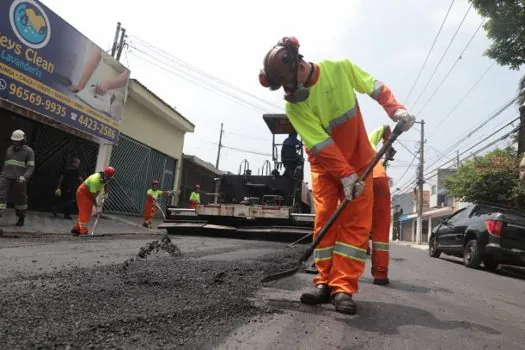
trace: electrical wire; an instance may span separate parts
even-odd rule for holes
[[[249,139],[265,141],[270,141],[271,139],[270,137],[266,138],[263,138],[246,135],[241,134],[225,130],[224,129],[224,134],[228,135],[228,134]]]
[[[232,147],[223,145],[220,147],[232,150],[250,154],[263,156],[268,157],[272,157],[272,154],[265,153],[254,151]]]
[[[493,61],[486,70],[481,76],[470,88],[466,93],[451,110],[450,112],[445,115],[445,116],[433,130],[437,130],[450,115],[463,103],[466,98],[474,89],[495,65],[497,61]],[[509,49],[515,42],[525,30],[525,29],[522,29],[509,43],[506,49]],[[429,139],[431,136],[433,135],[429,135]]]
[[[200,82],[198,78],[192,77],[189,78],[181,74],[188,74],[184,72],[176,72],[171,66],[163,67],[157,62],[164,63],[160,61],[156,62],[158,63],[152,61],[147,58],[137,54],[133,50],[130,54],[146,63],[152,67],[156,70],[164,74],[168,73],[169,74],[183,79],[204,89],[220,96],[228,99],[233,102],[237,103],[254,111],[266,113],[268,111],[252,103],[246,101],[232,94],[211,86],[201,81]],[[141,52],[141,49],[134,49]],[[191,78],[195,79],[196,81],[192,80]]]
[[[450,48],[456,37],[466,18],[472,6],[471,2],[460,23],[457,28],[447,47],[441,57],[439,61],[424,87],[420,94],[416,100],[413,105],[413,109],[416,106],[425,91],[432,80],[434,76],[442,62],[445,56]]]
[[[455,143],[447,148],[443,153],[443,154],[447,155],[458,148],[462,143],[468,139],[474,134],[480,130],[491,121],[495,119],[496,117],[500,115],[511,106],[517,99],[517,97],[511,99],[504,104],[500,107],[496,111],[492,113],[483,121],[477,126],[469,131],[465,136],[460,139]],[[425,168],[428,169],[438,162],[435,162]]]
[[[151,44],[144,40],[134,35],[131,36],[139,42],[138,43],[150,48],[150,50],[165,57],[169,60],[211,80],[222,85],[246,95],[252,98],[279,110],[282,110],[282,107],[261,98],[238,87],[224,80],[214,76],[201,70],[197,68],[168,52]]]
[[[525,123],[524,125],[520,125],[516,127],[502,136],[486,145],[471,153],[467,156],[460,160],[463,161],[480,153],[499,142],[506,139],[507,138],[511,135],[517,132],[522,128],[525,127]],[[455,159],[453,159],[446,162],[444,163],[438,168],[441,169],[447,164],[454,160]],[[460,152],[460,156],[467,152],[476,146],[475,144],[474,146],[468,149],[461,153]],[[427,180],[437,175],[438,174],[433,174],[435,175],[425,177],[425,180]]]
[[[421,76],[422,72],[426,65],[433,49],[448,17],[455,0],[452,0],[452,1],[447,11],[439,29],[435,37],[430,49],[422,66],[415,80],[410,89],[408,94],[405,99],[404,104],[407,104],[410,97],[415,87]]]
[[[453,70],[462,58],[464,54],[479,31],[485,21],[483,18],[480,24],[477,28],[474,33],[469,40],[456,60],[439,84],[428,99],[426,101],[421,109],[416,115],[420,116],[429,104],[430,102],[441,88],[452,72]]]

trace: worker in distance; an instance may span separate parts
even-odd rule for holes
[[[311,167],[312,191],[316,212],[314,227],[314,239],[335,211],[339,201],[345,197],[351,201],[314,251],[314,259],[318,273],[314,279],[315,288],[301,296],[301,302],[307,304],[333,303],[339,313],[356,314],[356,305],[352,297],[358,290],[358,280],[364,271],[367,245],[372,222],[373,186],[371,176],[361,182],[360,176],[374,157],[375,152],[369,141],[355,92],[368,95],[378,102],[394,122],[403,121],[405,132],[414,124],[415,118],[397,101],[389,88],[348,59],[326,59],[318,63],[307,62],[299,52],[299,41],[294,37],[284,37],[268,51],[263,60],[263,68],[259,75],[260,84],[274,92],[283,86],[286,116],[303,141]]]

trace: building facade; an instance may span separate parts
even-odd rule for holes
[[[184,139],[186,133],[194,131],[194,125],[177,111],[172,108],[137,80],[130,79],[128,98],[125,108],[124,118],[122,122],[119,140],[117,145],[104,145],[104,151],[100,153],[101,167],[110,165],[116,168],[116,174],[110,188],[110,195],[105,205],[105,210],[120,214],[139,215],[143,214],[146,192],[151,186],[152,180],[158,180],[162,190],[172,190],[179,194],[182,178],[182,166]],[[176,204],[178,196],[169,198],[164,197],[159,201],[162,206],[168,204]]]
[[[178,190],[181,182],[182,152],[185,133],[194,131],[194,125],[137,81],[130,78],[130,71],[40,2],[31,0],[24,1],[6,0],[0,2],[0,121],[0,160],[3,165],[5,151],[10,144],[10,134],[18,128],[26,133],[27,144],[35,150],[35,170],[28,183],[29,210],[49,211],[55,199],[54,194],[60,172],[73,157],[81,158],[81,173],[88,175],[111,164],[117,169],[104,210],[121,213],[142,214],[146,190],[154,179],[159,180],[163,189]],[[25,16],[27,8],[37,21],[28,20]],[[33,28],[36,22],[39,30]]]
[[[428,202],[424,203],[422,234],[422,243],[427,243],[433,229],[456,211],[468,205],[469,203],[458,201],[448,195],[445,186],[445,179],[455,173],[456,169],[438,169],[436,176],[428,179],[427,184],[430,188],[428,195]],[[417,225],[416,200],[412,192],[399,195],[393,196],[392,201],[392,238],[412,242],[416,240]],[[413,206],[410,211],[407,211],[410,201]]]
[[[191,194],[194,190],[196,185],[200,185],[201,194],[200,195],[201,203],[210,203],[214,201],[214,197],[216,190],[217,179],[222,175],[226,173],[219,170],[210,163],[203,160],[193,155],[183,154],[182,171],[180,193],[178,206],[183,207],[189,207],[189,199]]]

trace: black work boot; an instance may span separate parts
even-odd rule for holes
[[[341,313],[353,315],[356,314],[356,305],[352,298],[353,297],[349,294],[345,293],[340,292],[342,293],[338,293],[333,296],[332,302],[335,306],[336,311],[340,312]]]
[[[17,226],[24,226],[25,222],[25,218],[23,217],[19,217],[17,222],[16,225]]]
[[[330,290],[327,284],[318,284],[315,288],[308,292],[302,294],[300,300],[303,304],[315,305],[325,303],[330,303]]]
[[[381,279],[375,279],[373,280],[373,284],[380,285],[388,285],[389,283],[389,279],[387,278],[383,278]]]

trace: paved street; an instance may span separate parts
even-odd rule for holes
[[[290,266],[303,248],[291,249],[282,243],[196,237],[169,236],[182,253],[181,257],[171,248],[172,257],[164,251],[153,253],[145,260],[136,255],[160,235],[121,236],[81,238],[52,236],[40,238],[0,238],[0,348],[121,348],[130,349],[157,348],[204,349],[511,349],[522,349],[525,342],[525,275],[515,271],[496,274],[464,268],[456,259],[432,259],[421,249],[392,244],[391,286],[385,287],[372,285],[368,266],[362,281],[360,293],[355,296],[358,306],[357,316],[346,316],[335,312],[332,306],[308,307],[298,303],[299,294],[309,286],[312,275],[301,274],[261,287],[259,280],[266,274]]]

